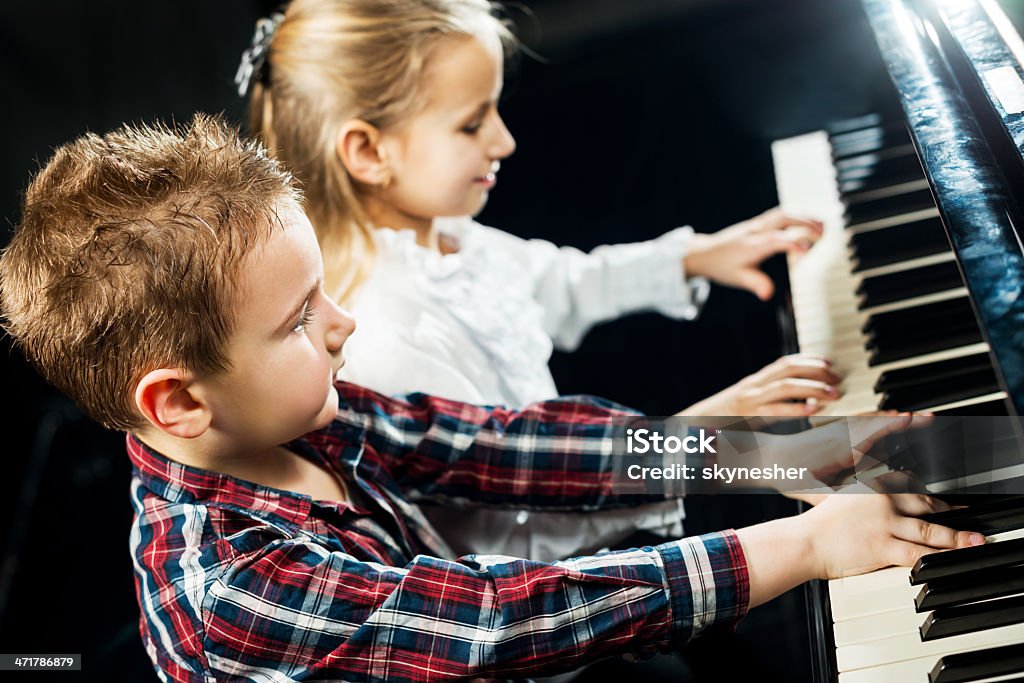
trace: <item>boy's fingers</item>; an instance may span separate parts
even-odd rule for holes
[[[957,531],[953,529],[912,517],[899,517],[893,522],[892,529],[894,537],[920,545],[938,549],[949,549],[984,544],[984,536],[975,532]]]
[[[893,565],[909,567],[914,566],[919,559],[924,556],[936,552],[940,552],[938,550],[897,538],[893,538],[886,545],[883,555],[883,560],[888,563]]]

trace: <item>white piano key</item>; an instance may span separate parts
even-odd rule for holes
[[[955,256],[952,250],[940,253],[926,256],[864,270],[855,275],[860,279],[864,279],[938,264],[948,262],[955,261]]]
[[[918,613],[911,609],[892,608],[895,603],[890,602],[888,610],[852,619],[834,622],[833,630],[836,646],[843,646],[868,642],[908,633],[916,634],[921,625],[927,617],[927,613]],[[906,603],[906,595],[897,596]]]
[[[939,657],[950,654],[1016,643],[1024,641],[1024,623],[1006,626],[930,641],[921,641],[919,633],[910,633],[893,636],[880,640],[837,647],[836,654],[838,670],[844,672],[924,657]]]
[[[913,600],[921,586],[909,586],[909,569],[893,567],[879,572],[830,581],[829,587],[834,619],[834,638],[837,645],[837,662],[842,673],[839,679],[845,683],[901,681],[913,681],[915,676],[926,676],[941,656],[1020,641],[1024,636],[1011,626],[985,630],[924,643],[920,639],[919,628],[930,612],[916,613]],[[991,535],[988,542],[997,542],[1024,537],[1024,529]],[[856,675],[859,671],[871,674]]]
[[[906,567],[891,567],[874,572],[830,580],[828,586],[833,621],[837,622],[855,619],[868,615],[885,613],[905,605],[913,609],[913,599],[920,592],[921,586],[911,586],[909,581],[910,569]],[[987,543],[993,543],[1024,538],[1024,528],[987,536]]]
[[[853,224],[847,227],[848,234],[855,233],[860,233],[895,227],[934,217],[939,217],[939,212],[937,208],[928,208],[886,217],[858,224]]]
[[[868,201],[904,194],[928,188],[929,186],[927,179],[923,178],[906,182],[857,193],[851,193],[847,195],[847,202],[852,203]]]
[[[954,479],[937,482],[928,485],[927,488],[930,493],[941,493],[950,491],[961,490],[967,487],[981,485],[999,481],[1004,481],[1024,476],[1024,463],[991,470]],[[1000,398],[1006,398],[1005,393],[1001,393]]]
[[[839,674],[839,683],[925,683],[929,681],[928,675],[941,658],[937,656],[930,656],[903,661],[891,664],[857,670]],[[971,683],[998,683],[1015,679],[1019,674],[1008,675],[975,680]]]
[[[905,309],[928,304],[960,298],[966,298],[968,294],[966,287],[961,286],[956,288],[930,294],[918,296],[889,303],[869,308],[862,311],[863,314],[869,316],[880,313]]]

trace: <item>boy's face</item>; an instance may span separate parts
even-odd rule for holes
[[[270,237],[244,260],[239,278],[236,327],[227,351],[231,369],[206,380],[206,399],[212,413],[212,427],[233,437],[241,448],[263,448],[278,445],[327,425],[338,412],[338,396],[333,384],[335,374],[343,364],[342,346],[355,328],[355,321],[322,292],[322,258],[311,224],[300,209],[286,205],[278,208],[283,229],[274,229]]]

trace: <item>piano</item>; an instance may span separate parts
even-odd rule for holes
[[[987,419],[1007,430],[1002,457],[948,479],[924,478],[929,490],[966,506],[935,516],[942,523],[987,534],[990,544],[927,557],[913,569],[897,568],[811,585],[808,590],[815,680],[847,683],[1024,681],[1024,459],[1019,418],[1024,409],[1024,44],[996,0],[861,0],[898,99],[899,118],[874,115],[828,124],[824,130],[773,144],[779,200],[786,209],[815,214],[825,221],[825,234],[814,250],[790,261],[790,349],[830,356],[843,378],[841,399],[821,410],[820,416],[847,416],[880,409],[931,411],[941,418]]]

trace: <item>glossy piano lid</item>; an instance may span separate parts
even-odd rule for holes
[[[982,74],[1001,67],[1021,76],[1021,64],[994,25],[981,0],[863,0],[863,5],[903,107],[906,120],[934,194],[976,312],[1013,411],[1024,415],[1024,250],[1018,230],[1024,231],[1024,212],[1010,187],[1024,175],[1021,147],[1006,138],[994,155],[989,145],[1001,145],[992,135],[992,121],[1002,122],[1011,136],[1019,133],[1024,142],[1024,114],[992,108],[980,91],[978,74],[970,74],[972,59],[985,61]],[[950,70],[951,63],[957,70],[958,79]]]
[[[1002,129],[1010,139],[1019,159],[1024,158],[1024,44],[1016,28],[1001,7],[993,0],[933,0],[938,10],[939,18],[962,53],[965,63],[977,79],[986,104],[997,116]]]

